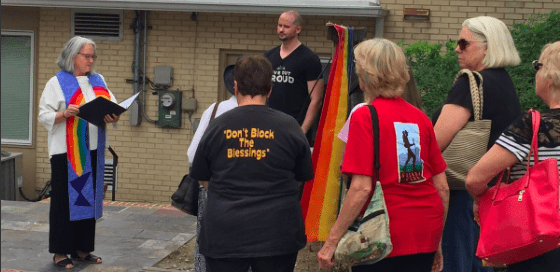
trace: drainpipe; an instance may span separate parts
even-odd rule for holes
[[[136,15],[131,26],[134,33],[134,55],[133,68],[134,94],[142,91],[141,104],[136,99],[129,110],[131,115],[130,122],[131,126],[139,126],[143,118],[152,123],[156,123],[158,121],[150,119],[147,115],[145,110],[146,100],[145,94],[147,77],[146,76],[146,63],[147,41],[147,17],[148,11],[135,11]],[[140,90],[140,80],[142,80],[142,87]],[[140,63],[142,63],[142,71],[140,68]],[[141,58],[143,62],[140,62]]]
[[[133,94],[139,93],[139,73],[140,47],[140,31],[143,27],[140,20],[140,11],[135,11],[136,15],[131,25],[135,36],[134,46],[134,50],[133,73]],[[140,107],[137,98],[132,104],[129,109],[130,115],[130,126],[139,126],[142,120],[140,114]]]
[[[145,109],[146,101],[146,80],[147,82],[146,72],[147,38],[147,32],[148,28],[150,28],[148,25],[148,11],[142,11],[143,13],[143,45],[142,47],[143,51],[142,55],[143,59],[142,64],[143,64],[142,75],[143,80],[142,91],[142,108],[141,106],[142,111],[141,111],[143,118],[152,123],[156,123],[158,121],[150,119],[146,113]]]

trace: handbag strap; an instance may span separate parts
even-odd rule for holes
[[[220,101],[216,103],[214,108],[213,109],[210,119],[211,122],[215,117],[216,113],[220,103],[222,102]]]
[[[370,104],[371,105],[368,105],[370,111],[372,123],[373,132],[374,152],[374,164],[375,176],[376,180],[374,181],[379,181],[379,171],[381,166],[379,162],[379,131],[378,116],[376,110],[374,106]]]
[[[464,74],[468,74],[471,95],[473,107],[474,120],[481,120],[483,111],[482,112],[483,104],[483,77],[479,72],[466,69],[463,69],[458,72],[453,84],[455,84],[458,79]],[[480,84],[477,86],[475,75],[480,78]]]
[[[529,163],[531,155],[531,153],[533,153],[534,161],[535,165],[537,163],[539,159],[538,154],[538,133],[540,125],[540,114],[541,113],[536,110],[530,109],[529,112],[531,113],[533,134],[531,146],[528,156],[527,163],[527,170],[529,167]]]
[[[532,154],[534,158],[534,164],[538,164],[538,133],[540,125],[540,113],[536,110],[531,109],[527,112],[531,114],[532,122],[532,137],[530,149],[527,157],[526,168],[527,173],[530,175],[530,160]],[[494,193],[493,200],[495,199],[500,188],[504,171],[502,171],[498,180],[497,189]],[[530,178],[528,178],[525,186],[529,186],[528,185]],[[507,179],[509,181],[509,175]]]
[[[378,118],[376,110],[374,106],[370,104],[368,107],[370,111],[372,123],[373,132],[374,152],[374,162],[375,182],[371,182],[374,184],[379,180],[379,172],[380,168],[379,157],[379,131]],[[345,198],[345,194],[343,194],[344,188],[348,188],[347,185],[346,180],[342,179],[340,190],[340,195]],[[338,210],[340,211],[343,200],[339,201],[339,205]],[[357,217],[359,218],[364,215],[361,214]],[[371,199],[368,201],[371,202]]]

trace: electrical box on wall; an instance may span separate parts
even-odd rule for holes
[[[173,68],[169,66],[156,66],[154,69],[154,75],[155,73],[154,80],[154,85],[161,88],[166,88],[170,87],[173,83],[172,84],[173,72]]]
[[[158,92],[159,94],[158,124],[161,127],[181,128],[181,118],[182,108],[181,110],[182,102],[182,92],[178,91],[169,91],[163,90]]]

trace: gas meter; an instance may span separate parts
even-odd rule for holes
[[[182,103],[181,100],[182,96],[182,92],[178,91],[163,91],[159,91],[159,93],[158,125],[161,127],[181,128],[181,114],[182,112],[181,107]]]

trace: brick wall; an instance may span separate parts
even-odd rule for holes
[[[536,13],[547,13],[555,9],[560,9],[560,1],[556,0],[531,0],[517,1],[507,0],[477,1],[429,0],[381,0],[381,6],[390,9],[390,14],[386,20],[385,25],[385,33],[384,37],[396,41],[405,40],[407,44],[422,40],[427,40],[431,42],[444,42],[451,39],[456,40],[461,28],[461,24],[465,19],[480,16],[491,16],[500,19],[510,27],[515,23],[520,23],[525,21]],[[421,22],[405,21],[403,18],[403,8],[415,8],[430,9],[430,19],[426,22]]]
[[[150,12],[149,21],[152,28],[148,33],[147,44],[147,76],[153,79],[154,66],[163,65],[174,67],[172,90],[182,90],[184,98],[191,97],[193,86],[198,104],[198,110],[191,118],[199,118],[204,110],[217,100],[218,74],[222,72],[219,66],[220,52],[224,50],[249,50],[263,52],[279,44],[275,29],[278,15],[219,14],[199,13],[198,24],[190,19],[190,13],[176,12]],[[113,129],[109,125],[109,142],[119,156],[118,188],[116,199],[125,201],[168,202],[171,194],[176,188],[182,176],[187,173],[188,163],[186,153],[193,134],[190,121],[187,114],[183,114],[182,129],[162,129],[145,120],[137,127],[129,126],[129,113],[124,113],[119,122],[118,129]],[[132,11],[124,11],[124,38],[121,42],[103,41],[96,41],[98,58],[96,70],[104,76],[110,89],[120,101],[132,94],[132,84],[125,83],[125,79],[132,79],[133,44],[134,36],[129,26],[134,16]],[[70,37],[71,13],[70,9],[42,8],[39,35],[39,94],[46,83],[59,70],[55,61],[61,49]],[[368,37],[374,37],[375,19],[365,18],[334,18],[306,17],[304,30],[301,35],[301,41],[323,56],[331,56],[332,43],[326,39],[327,31],[325,24],[329,21],[351,26],[368,27]],[[48,155],[46,130],[41,126],[38,130],[38,149],[37,172],[38,187],[42,187],[45,181],[50,179],[50,166]],[[146,114],[153,120],[157,120],[157,97],[147,92]]]
[[[244,51],[249,50],[262,52],[279,44],[275,29],[278,15],[199,13],[197,24],[190,19],[190,12],[149,12],[149,22],[153,29],[148,31],[146,68],[147,76],[153,79],[154,67],[160,65],[173,66],[173,90],[183,90],[183,98],[192,97],[193,91],[198,103],[198,110],[190,119],[199,118],[203,111],[216,101],[219,76],[222,71],[220,64],[221,52],[231,50]],[[109,142],[119,156],[119,168],[117,200],[130,201],[166,203],[182,176],[187,173],[188,163],[186,152],[192,137],[191,123],[187,114],[183,114],[182,127],[178,129],[163,129],[145,120],[137,127],[129,126],[129,113],[123,113],[117,130],[109,126]],[[385,37],[397,42],[404,39],[407,43],[422,40],[440,42],[457,38],[463,19],[481,15],[496,16],[511,26],[515,22],[521,22],[536,12],[548,12],[552,9],[560,9],[560,4],[556,0],[514,1],[497,0],[493,1],[399,0],[381,0],[383,6],[392,10],[385,23]],[[120,101],[132,94],[132,85],[124,81],[133,78],[131,67],[133,59],[134,35],[130,27],[135,12],[124,11],[124,38],[121,42],[97,41],[97,71],[105,77],[109,88]],[[71,36],[71,9],[41,8],[40,15],[38,66],[38,87],[41,94],[46,82],[59,71],[55,61],[62,47]],[[321,56],[331,56],[332,42],[327,39],[327,22],[368,29],[367,38],[374,37],[375,18],[306,16],[304,20],[304,27],[299,39]],[[37,130],[37,186],[42,187],[45,181],[50,179],[50,166],[47,147],[47,132],[41,125]],[[430,22],[411,22],[402,20],[403,7],[412,8],[429,8],[431,13]],[[146,112],[150,119],[157,120],[157,96],[146,92]]]

